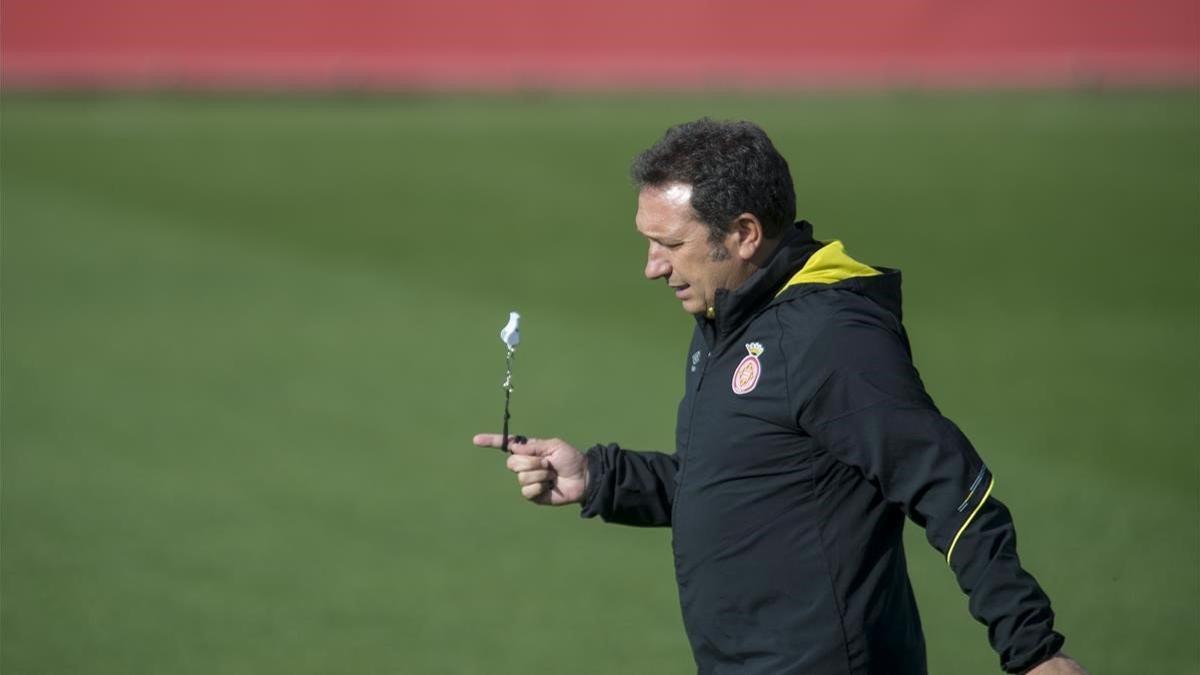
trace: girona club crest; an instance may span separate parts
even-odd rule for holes
[[[745,345],[748,355],[742,359],[733,374],[732,387],[733,392],[738,395],[744,395],[754,390],[759,380],[761,372],[761,364],[758,357],[763,353],[764,349],[761,343],[753,342]]]

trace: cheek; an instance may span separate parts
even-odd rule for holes
[[[703,251],[690,251],[680,262],[680,267],[688,276],[692,283],[696,283],[700,282],[704,279],[708,253],[706,249]]]
[[[673,276],[680,277],[687,281],[690,276],[690,267],[686,258],[687,257],[675,255],[670,259]]]

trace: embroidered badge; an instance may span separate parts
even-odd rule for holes
[[[763,353],[764,349],[761,343],[754,342],[745,344],[748,355],[742,359],[733,374],[732,387],[733,392],[738,395],[743,395],[754,390],[759,380],[761,372],[761,364],[758,357]]]
[[[695,372],[700,359],[701,354],[699,350],[698,350],[692,354],[691,359],[691,372]]]

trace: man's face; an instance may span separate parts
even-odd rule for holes
[[[658,187],[646,187],[639,192],[636,219],[637,230],[650,242],[645,274],[648,279],[664,279],[681,302],[684,310],[692,314],[702,314],[713,304],[716,291],[721,288],[734,289],[749,275],[746,263],[730,251],[729,244],[732,234],[716,244],[709,240],[709,227],[698,220],[691,206],[692,186],[679,183],[671,183]]]

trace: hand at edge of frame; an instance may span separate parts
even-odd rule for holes
[[[1044,662],[1027,671],[1025,675],[1087,675],[1087,671],[1076,661],[1064,653],[1060,652]]]

